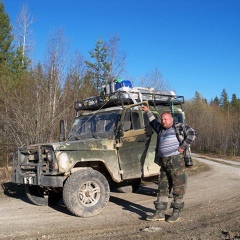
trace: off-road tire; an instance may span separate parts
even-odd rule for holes
[[[109,201],[110,193],[108,181],[106,179],[101,173],[90,168],[89,169],[85,169],[77,171],[68,177],[64,185],[63,192],[63,200],[68,210],[73,214],[80,217],[90,217],[99,214]]]
[[[25,185],[25,191],[28,198],[31,202],[39,206],[41,206],[56,205],[62,198],[62,192],[58,192],[50,191],[45,188],[39,187],[41,186],[31,185]]]

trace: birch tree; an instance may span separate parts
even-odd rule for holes
[[[39,89],[39,103],[41,104],[40,115],[44,114],[45,118],[42,124],[45,125],[44,128],[49,128],[48,137],[49,141],[57,139],[54,135],[54,130],[59,126],[58,121],[61,116],[62,108],[61,104],[62,102],[62,87],[65,81],[68,49],[68,44],[62,29],[58,29],[58,30],[52,33],[49,38],[48,43],[46,54],[46,59],[43,65],[42,69],[43,75],[38,79]]]
[[[146,87],[150,87],[155,89],[156,90],[175,90],[171,88],[169,81],[164,79],[163,75],[161,73],[158,68],[155,68],[155,70],[151,72],[147,73],[142,77],[140,81],[141,85],[141,86]]]
[[[110,38],[108,42],[107,43],[106,42],[108,51],[107,49],[108,54],[107,58],[110,65],[109,73],[110,77],[110,81],[112,81],[122,77],[126,74],[126,60],[127,56],[125,52],[121,50],[120,43],[120,37],[115,34],[114,35],[114,36]]]
[[[17,19],[17,25],[14,27],[15,31],[16,41],[18,46],[22,51],[23,58],[24,60],[24,57],[29,55],[30,51],[32,50],[34,46],[33,37],[33,31],[32,26],[35,22],[35,21],[32,15],[29,13],[27,5],[24,5]],[[24,66],[25,62],[23,60],[22,63]]]

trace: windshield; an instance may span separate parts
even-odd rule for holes
[[[69,140],[87,139],[90,138],[111,138],[114,136],[116,127],[118,120],[119,113],[120,112],[116,111],[115,112],[97,113],[99,114],[81,116],[75,119],[75,121],[71,130],[69,134]]]

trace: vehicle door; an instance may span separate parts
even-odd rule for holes
[[[154,162],[155,151],[156,141],[152,142],[152,138],[153,132],[146,117],[146,113],[143,111],[141,109],[142,104],[136,104],[132,105],[126,106],[123,110],[120,122],[119,131],[121,132],[119,138],[118,158],[122,176],[122,179],[127,179],[140,178],[145,175],[144,172],[146,158],[148,163],[153,163],[157,168],[157,172],[159,172],[159,168]]]

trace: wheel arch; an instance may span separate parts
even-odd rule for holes
[[[75,163],[70,172],[72,174],[77,171],[82,169],[86,169],[91,168],[99,172],[104,175],[109,182],[121,182],[121,175],[119,174],[119,170],[117,169],[114,171],[112,171],[110,167],[108,165],[105,160],[99,159],[90,159],[92,160],[83,161],[79,161],[76,163]]]

